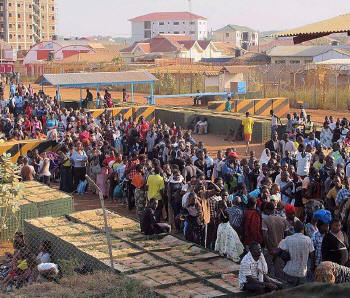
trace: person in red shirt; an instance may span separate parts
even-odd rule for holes
[[[243,241],[244,245],[248,245],[252,242],[255,241],[261,244],[263,243],[262,228],[262,223],[260,214],[257,210],[256,207],[257,203],[255,198],[251,197],[248,202],[247,206],[248,208],[244,213],[244,237]]]
[[[84,144],[84,146],[90,145],[89,144],[90,142],[89,137],[90,139],[90,134],[87,130],[86,124],[82,126],[82,130],[79,134],[79,141]]]
[[[148,122],[144,120],[144,117],[140,117],[140,124],[139,122],[138,130],[140,134],[140,139],[141,141],[145,141],[147,133],[149,129],[149,124]]]
[[[27,115],[25,115],[24,118],[23,125],[22,123],[23,129],[23,133],[28,137],[30,136],[31,132],[31,121],[29,120]]]

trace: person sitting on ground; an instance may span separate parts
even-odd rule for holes
[[[165,233],[169,233],[171,229],[170,225],[169,225],[165,223],[157,223],[155,217],[154,213],[157,208],[158,200],[152,197],[149,201],[148,205],[144,211],[143,216],[141,222],[141,230],[147,235],[151,235]]]
[[[239,273],[239,286],[240,290],[247,291],[257,295],[265,294],[265,293],[281,289],[281,285],[272,280],[267,276],[268,268],[267,264],[263,255],[260,244],[256,242],[251,242],[249,246],[249,251],[244,257],[241,262]]]
[[[199,121],[196,124],[194,129],[194,133],[197,133],[198,135],[207,134],[208,132],[208,123],[206,118],[205,117],[201,117]]]

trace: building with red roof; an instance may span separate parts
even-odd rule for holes
[[[186,35],[170,34],[160,34],[152,38],[140,42],[136,42],[132,45],[119,51],[125,62],[133,62],[147,60],[147,61],[158,58],[185,58],[190,59],[194,62],[198,62],[203,58],[212,58],[233,57],[232,52],[228,52],[220,47],[220,43],[216,43],[211,41],[200,41],[192,39]]]
[[[207,18],[188,12],[156,12],[133,18],[129,20],[132,25],[132,40],[135,42],[152,38],[160,34],[167,34],[186,35],[195,40],[205,40],[208,36]]]

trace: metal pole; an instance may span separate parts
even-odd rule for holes
[[[316,72],[314,75],[314,108],[317,108],[317,85]]]
[[[338,83],[338,73],[336,73],[335,76],[335,98],[336,104],[335,102],[336,106],[336,111],[338,108],[338,85],[337,87]]]
[[[57,89],[57,101],[60,101],[60,87],[58,84]]]
[[[102,210],[103,210],[104,224],[104,226],[106,234],[107,242],[109,253],[111,267],[114,271],[114,265],[112,249],[110,234],[110,227],[108,226],[108,222],[104,204],[104,200],[102,191],[101,190],[91,178],[87,175],[85,175],[86,178],[90,184],[94,187],[95,187],[98,192]]]
[[[293,73],[293,102],[294,106],[296,102],[296,74],[298,73]]]
[[[131,101],[133,104],[134,100],[134,84],[131,84]]]
[[[155,105],[154,91],[153,88],[154,90],[153,81],[150,86],[151,98],[151,104],[154,105]]]

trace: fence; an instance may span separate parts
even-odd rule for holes
[[[114,265],[114,270],[112,269],[110,256],[104,228],[103,211],[99,209],[74,213],[66,217],[41,219],[41,221],[31,220],[25,223],[25,240],[34,252],[43,240],[50,240],[54,259],[61,265],[63,271],[69,271],[66,267],[78,267],[87,270],[113,271],[123,275],[128,278],[139,280],[142,284],[150,286],[158,295],[186,297],[192,295],[209,297],[230,296],[239,291],[237,274],[240,266],[229,259],[221,257],[216,253],[192,243],[170,235],[161,235],[147,236],[141,233],[138,221],[110,212],[105,213],[108,219],[111,240],[112,258]],[[225,279],[226,273],[235,276],[229,281]]]
[[[292,65],[267,65],[258,67],[254,72],[250,73],[250,81],[249,88],[256,88],[262,92],[263,97],[285,97],[290,99],[290,103],[292,107],[298,107],[302,101],[305,107],[316,109],[349,110],[350,106],[349,94],[350,88],[350,78],[346,72],[339,69],[329,67],[329,68],[311,65],[310,66]]]

